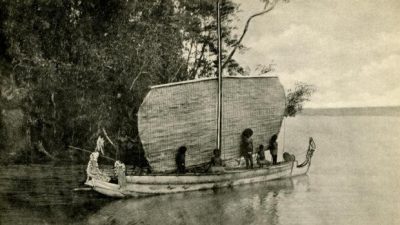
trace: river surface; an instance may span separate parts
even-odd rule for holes
[[[286,120],[279,137],[280,156],[283,149],[296,154],[297,159],[303,161],[309,135],[314,137],[317,145],[309,175],[287,179],[223,189],[132,199],[117,200],[103,197],[95,193],[86,191],[73,191],[74,188],[79,187],[85,178],[84,172],[85,166],[14,166],[0,167],[0,225],[37,224],[160,224],[268,224],[277,225],[300,224],[400,224],[400,117],[333,117],[301,116]]]

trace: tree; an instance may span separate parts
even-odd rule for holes
[[[215,0],[192,1],[186,0],[178,0],[177,3],[179,13],[181,19],[179,23],[183,30],[184,45],[183,54],[186,58],[186,69],[188,74],[187,78],[192,79],[202,77],[208,77],[215,76],[217,71],[217,58],[218,54],[217,35],[217,25],[216,20],[217,12]],[[239,6],[231,1],[222,1],[221,7],[222,29],[222,40],[225,46],[231,46],[238,41],[233,34],[233,32],[236,28],[233,24],[233,17]],[[243,69],[236,61],[232,60],[227,64],[227,68],[230,73],[236,73],[243,74]],[[224,47],[223,50],[223,58],[225,58],[227,53]],[[238,45],[239,49],[244,46]]]
[[[230,62],[231,64],[232,58],[236,52],[236,51],[242,47],[241,43],[247,33],[249,27],[252,20],[256,17],[266,14],[274,9],[279,0],[261,0],[264,2],[264,6],[263,10],[252,15],[248,18],[245,24],[245,26],[240,37],[237,41],[232,44],[232,48],[229,54],[226,58],[225,61],[222,66],[223,68],[227,66]],[[288,0],[284,0],[282,1],[288,2]]]
[[[64,149],[59,147],[69,145],[90,146],[97,131],[104,127],[117,137],[121,129],[126,129],[132,137],[136,135],[136,113],[149,85],[169,82],[169,74],[175,74],[180,64],[184,61],[181,57],[182,42],[178,27],[174,25],[173,2],[168,0],[162,1],[137,1],[131,2],[115,0],[109,1],[96,0],[86,1],[39,1],[34,0],[19,2],[1,2],[1,10],[7,13],[2,23],[7,50],[13,69],[11,74],[16,86],[27,94],[20,102],[19,106],[23,108],[27,117],[27,128],[36,126],[28,121],[42,120],[47,125],[35,130],[43,137],[44,147],[56,155],[65,153]],[[143,76],[133,87],[134,81],[139,76]]]
[[[296,83],[295,86],[294,90],[290,89],[287,91],[286,102],[285,117],[294,117],[297,113],[301,112],[303,108],[303,104],[308,101],[310,101],[310,98],[312,95],[316,90],[315,86],[309,84],[301,83]]]

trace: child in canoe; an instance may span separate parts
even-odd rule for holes
[[[212,173],[220,173],[225,172],[225,168],[224,167],[225,165],[222,160],[221,155],[221,151],[218,149],[214,149],[213,153],[214,155],[211,159],[209,166],[207,170],[208,171]]]
[[[257,164],[260,166],[258,167],[263,167],[264,165],[268,165],[267,166],[271,164],[270,162],[266,160],[265,156],[265,152],[264,147],[263,145],[260,145],[258,149],[257,156],[257,160],[256,158]]]

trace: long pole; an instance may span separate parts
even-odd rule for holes
[[[220,10],[221,4],[220,0],[218,0],[217,7],[217,22],[218,42],[218,104],[217,129],[217,148],[221,150],[222,134],[222,52],[221,31],[221,15]]]
[[[93,153],[93,152],[88,150],[72,146],[68,146],[68,148],[75,150],[77,150],[89,153]],[[100,157],[113,161],[115,161],[115,160],[109,157],[99,154],[99,158]]]

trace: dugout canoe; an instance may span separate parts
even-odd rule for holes
[[[253,183],[263,182],[267,182],[272,180],[283,179],[307,174],[311,165],[311,161],[313,154],[316,149],[315,144],[310,137],[310,144],[306,154],[306,158],[303,163],[299,164],[297,160],[286,162],[282,162],[278,164],[260,168],[250,169],[239,168],[233,169],[227,169],[224,173],[206,174],[208,173],[189,174],[191,173],[181,175],[175,174],[167,175],[163,174],[139,176],[125,176],[122,180],[120,176],[119,179],[127,182],[116,184],[94,179],[88,179],[85,184],[90,187],[95,191],[109,197],[119,198],[132,197],[136,197],[194,191],[228,187]]]

